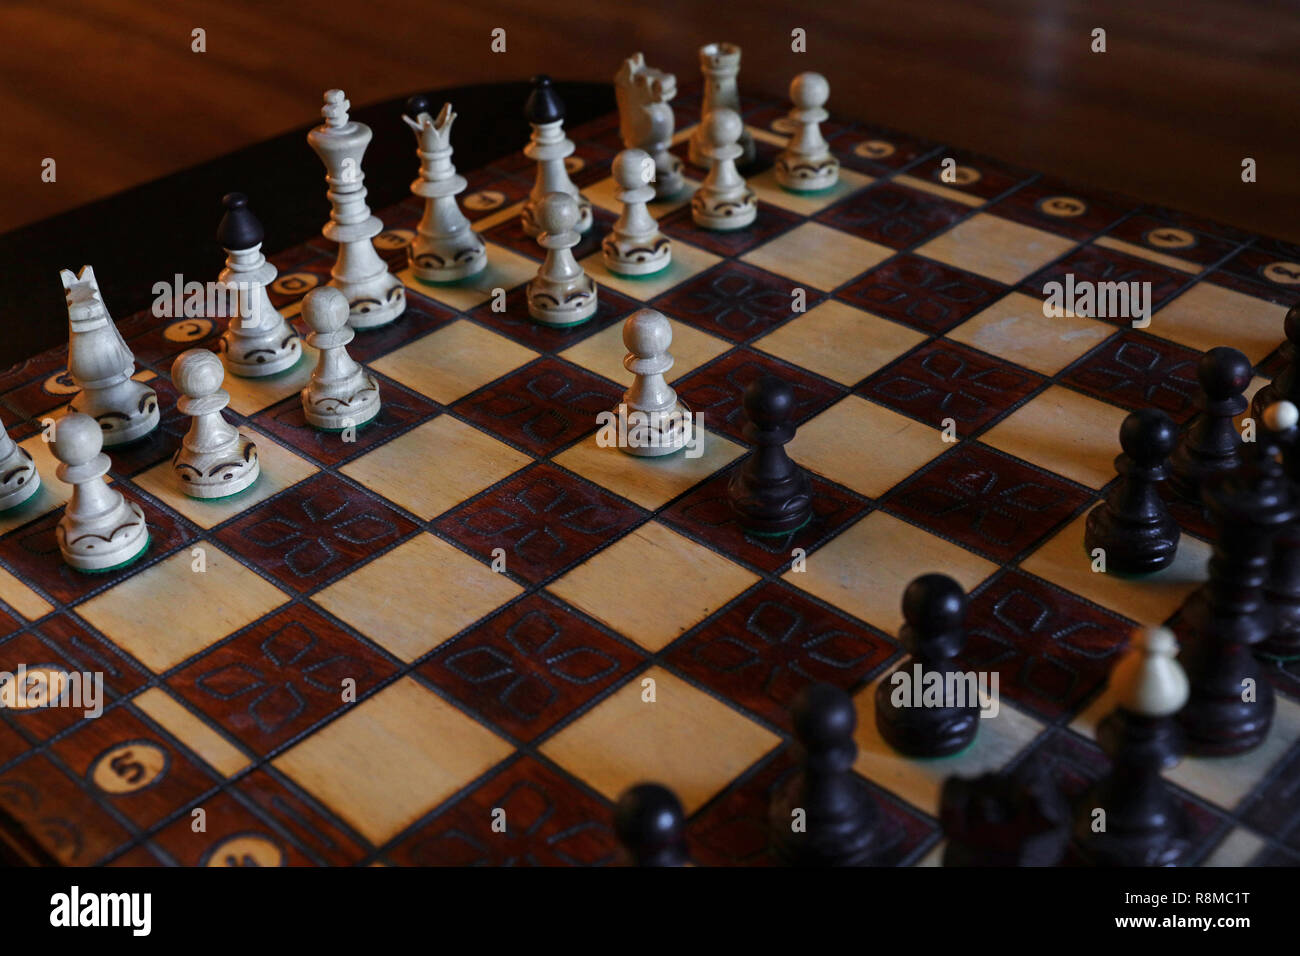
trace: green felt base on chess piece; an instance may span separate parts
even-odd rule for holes
[[[620,279],[634,282],[644,280],[651,279],[662,276],[664,272],[671,268],[672,264],[671,260],[662,267],[652,272],[635,274],[631,273],[624,273],[614,269],[606,269],[613,275]]]
[[[831,185],[823,188],[806,190],[793,188],[782,184],[777,183],[783,191],[795,196],[813,198],[830,194],[836,191],[841,185],[839,181]]]
[[[332,428],[312,426],[316,431],[334,434],[341,434],[351,429],[358,430],[377,421],[379,411],[377,410],[375,414],[361,422],[340,428]]]
[[[796,534],[811,523],[813,516],[810,514],[808,518],[796,528],[784,531],[770,532],[750,530],[744,530],[745,535],[767,539],[784,538]]]
[[[133,555],[120,563],[104,568],[92,569],[72,568],[81,573],[91,575],[102,575],[109,574],[128,567],[137,562],[149,549],[152,539],[151,533],[147,533],[141,548]]]

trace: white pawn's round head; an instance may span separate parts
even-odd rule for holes
[[[616,155],[612,164],[612,175],[617,185],[624,191],[642,187],[654,181],[655,177],[655,168],[654,161],[645,151],[638,149],[625,149]]]
[[[543,197],[537,209],[536,220],[542,232],[554,236],[572,232],[580,217],[580,211],[576,200],[566,192],[552,192]]]
[[[1132,713],[1150,717],[1170,716],[1180,710],[1186,702],[1189,691],[1188,679],[1177,659],[1179,645],[1173,632],[1164,627],[1149,627],[1135,631],[1131,645],[1112,670],[1110,682],[1117,704]]]
[[[184,352],[174,360],[171,372],[172,381],[176,388],[189,398],[198,398],[214,394],[220,389],[223,383],[225,371],[220,358],[214,353],[205,349],[191,349]]]
[[[346,296],[336,288],[327,285],[315,288],[303,298],[302,313],[305,322],[315,333],[328,333],[340,331],[347,323],[350,309]]]
[[[667,353],[672,343],[672,329],[669,320],[661,313],[653,309],[643,308],[634,313],[625,321],[623,329],[623,341],[629,352],[639,358],[649,358]]]
[[[84,464],[92,461],[101,453],[103,445],[103,435],[102,428],[96,420],[85,414],[70,412],[56,422],[54,432],[53,453],[59,461],[70,466]]]
[[[804,72],[797,75],[792,81],[790,87],[790,99],[797,108],[805,110],[822,108],[829,98],[829,84],[824,76],[815,72]]]
[[[1300,422],[1300,411],[1295,404],[1286,400],[1280,400],[1271,404],[1265,409],[1263,417],[1265,426],[1269,431],[1276,433],[1285,433],[1296,427],[1297,423]]]
[[[743,121],[736,111],[726,108],[718,108],[709,112],[704,119],[705,136],[712,145],[719,147],[738,143],[743,133]]]

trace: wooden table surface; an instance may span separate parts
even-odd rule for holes
[[[10,40],[0,63],[0,98],[7,134],[0,169],[9,188],[0,216],[1,232],[247,145],[314,119],[323,89],[339,85],[357,106],[432,87],[521,79],[541,70],[569,80],[610,80],[623,56],[641,49],[654,65],[694,77],[700,43],[725,39],[744,46],[741,91],[781,94],[793,73],[810,68],[829,76],[834,113],[886,125],[1149,201],[1181,208],[1266,234],[1300,241],[1300,135],[1300,15],[1295,2],[1208,0],[926,0],[861,0],[815,5],[783,0],[749,0],[741,5],[683,0],[628,4],[599,0],[476,0],[472,3],[420,3],[398,0],[206,0],[19,0],[0,6],[0,32]],[[1246,185],[1239,174],[1244,156],[1258,161],[1258,182]],[[1092,29],[1107,29],[1107,53],[1090,52]],[[57,182],[40,181],[41,161],[49,156],[57,162]],[[791,53],[791,29],[807,31],[807,53]],[[507,52],[490,53],[490,33],[505,28]],[[206,30],[206,53],[191,52],[193,29]]]

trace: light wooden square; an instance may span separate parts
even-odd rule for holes
[[[1100,489],[1115,477],[1114,458],[1119,452],[1119,429],[1127,414],[1126,410],[1053,384],[981,436],[982,442],[1094,489]]]
[[[1239,349],[1254,363],[1258,363],[1284,341],[1283,326],[1286,307],[1207,282],[1203,282],[1194,286],[1155,313],[1147,332],[1201,351],[1224,345]]]
[[[1236,827],[1221,841],[1204,862],[1204,866],[1219,867],[1239,867],[1248,865],[1266,846],[1264,840],[1243,827]]]
[[[230,408],[241,415],[250,416],[291,396],[296,396],[310,381],[312,372],[317,364],[319,353],[304,341],[302,345],[302,354],[295,365],[277,374],[260,378],[242,378],[231,373],[227,367],[223,388],[230,394]]]
[[[615,196],[619,190],[611,176],[583,188],[582,192],[592,204],[617,215],[622,213],[622,205]],[[675,195],[663,200],[656,199],[646,204],[650,215],[658,221],[690,202],[699,182],[688,177],[683,177],[685,185],[683,189]]]
[[[714,432],[698,431],[694,435],[701,443],[702,454],[695,458],[687,457],[689,449],[658,457],[639,457],[627,454],[615,447],[600,447],[595,433],[553,458],[554,462],[649,510],[656,510],[721,469],[744,453],[744,448]]]
[[[916,253],[956,267],[994,279],[1008,285],[1014,285],[1074,247],[1075,241],[986,213],[977,213],[917,248]]]
[[[781,742],[778,737],[743,715],[660,667],[653,667],[638,678],[627,683],[540,748],[543,753],[613,801],[629,786],[649,780],[659,781],[677,794],[687,815],[695,812],[742,772]],[[644,701],[645,680],[653,681],[654,701]]]
[[[409,267],[397,273],[398,278],[411,290],[461,312],[468,311],[491,298],[495,288],[509,290],[528,281],[537,274],[539,263],[494,243],[486,242],[487,265],[481,272],[453,283],[438,285],[425,283],[417,278]]]
[[[53,610],[52,605],[20,580],[5,569],[0,568],[0,599],[28,620],[37,620]]]
[[[602,254],[598,251],[584,258],[580,264],[594,281],[632,299],[646,302],[679,285],[699,274],[721,261],[720,257],[680,240],[671,238],[672,257],[669,266],[657,273],[641,277],[619,275],[609,271],[604,264]]]
[[[362,632],[403,661],[413,661],[522,592],[522,587],[432,534],[423,533],[365,565],[313,596],[315,602]]]
[[[169,691],[159,687],[147,688],[131,702],[226,778],[230,777],[247,767],[251,760],[241,749],[215,730],[209,723],[192,711]]]
[[[756,341],[754,347],[847,385],[852,386],[927,339],[925,334],[833,300],[828,300]]]
[[[443,404],[447,404],[527,363],[538,356],[536,352],[462,318],[374,361],[371,366],[374,370],[424,394]]]
[[[622,361],[627,352],[623,339],[623,322],[618,322],[583,340],[561,353],[560,357],[624,386],[630,385],[634,376],[623,367]],[[733,344],[669,317],[673,333],[670,351],[675,363],[665,376],[670,382],[684,377],[695,369],[732,348]]]
[[[41,481],[40,487],[24,502],[19,506],[0,512],[0,534],[6,533],[56,509],[66,504],[71,495],[71,486],[59,480],[55,475],[59,463],[53,454],[51,442],[46,441],[42,432],[17,443],[31,455]],[[48,412],[45,418],[51,418],[57,421],[63,415]]]
[[[1117,612],[1143,625],[1160,624],[1176,611],[1195,587],[1207,578],[1207,564],[1211,550],[1208,544],[1185,533],[1181,536],[1175,560],[1168,568],[1144,577],[1124,577],[1092,570],[1093,560],[1084,545],[1086,512],[1070,523],[1022,562],[1023,569]]]
[[[938,430],[855,395],[850,395],[798,427],[795,438],[787,446],[788,453],[800,465],[867,496],[878,497],[951,446],[943,441]]]
[[[206,530],[239,514],[317,472],[317,467],[269,437],[249,427],[240,430],[256,443],[261,473],[252,486],[232,496],[214,499],[198,499],[187,496],[180,490],[170,459],[166,459],[135,477],[134,481],[144,490]]]
[[[742,261],[790,279],[799,285],[811,285],[818,289],[830,291],[846,283],[895,254],[893,249],[817,223],[808,222],[784,233],[741,257]]]
[[[888,675],[883,675],[856,696],[855,700],[858,722],[855,738],[859,751],[854,767],[859,773],[933,817],[938,815],[942,785],[949,776],[973,777],[1003,768],[1043,730],[1043,725],[1002,699],[996,716],[979,720],[979,728],[972,744],[963,752],[944,758],[921,760],[899,754],[880,736],[875,719],[875,688]]]
[[[274,760],[272,764],[332,808],[374,845],[383,844],[512,753],[513,748],[505,741],[409,677],[405,677],[354,707]]]
[[[886,513],[874,511],[807,557],[805,571],[789,570],[783,580],[849,612],[894,636],[902,623],[901,601],[906,586],[919,575],[935,572],[949,575],[969,592],[998,569],[996,565],[975,554]]]
[[[78,614],[157,674],[167,671],[222,638],[248,625],[286,601],[287,595],[207,540],[201,541],[134,575],[75,608]],[[203,571],[195,570],[198,558],[194,550],[202,548]]]
[[[531,463],[532,459],[480,430],[444,414],[365,454],[342,469],[345,474],[425,520],[430,520]],[[433,462],[437,462],[437,481],[422,480],[421,475]]]
[[[804,216],[811,216],[875,181],[873,178],[841,165],[838,182],[830,188],[814,192],[793,192],[782,188],[775,176],[774,166],[747,180],[749,186],[755,193],[759,200]]]
[[[1114,333],[1115,327],[1087,317],[1051,317],[1044,315],[1043,301],[1018,292],[1013,292],[949,332],[949,338],[969,345],[995,356],[1014,356],[1015,363],[1052,376]]]
[[[707,549],[653,521],[627,535],[551,584],[549,590],[645,648],[656,652],[757,581],[757,576]]]

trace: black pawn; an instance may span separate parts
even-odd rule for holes
[[[1185,652],[1184,666],[1192,686],[1189,701],[1179,714],[1190,754],[1217,756],[1243,753],[1259,745],[1269,733],[1275,709],[1274,691],[1252,651],[1273,632],[1273,610],[1263,596],[1275,537],[1300,515],[1293,490],[1277,458],[1281,436],[1267,426],[1270,416],[1266,411],[1252,455],[1241,470],[1205,488],[1205,504],[1215,531],[1215,545],[1209,564],[1209,581],[1189,598],[1184,615],[1196,638]]]
[[[551,78],[543,73],[530,78],[533,88],[525,104],[525,117],[530,124],[539,125],[556,122],[565,119],[565,107],[563,101],[553,87]]]
[[[219,225],[216,237],[221,246],[228,250],[245,250],[255,247],[263,241],[264,233],[262,225],[249,208],[247,196],[241,193],[229,193],[222,198],[223,205],[226,211]]]
[[[891,675],[877,686],[875,698],[876,725],[883,738],[896,750],[912,757],[939,757],[957,753],[972,743],[978,730],[980,705],[978,699],[957,701],[944,698],[935,705],[924,697],[926,687],[936,681],[942,690],[949,685],[945,675],[958,672],[952,660],[962,651],[967,639],[964,621],[969,601],[958,582],[942,574],[927,574],[913,580],[904,591],[902,606],[905,622],[899,634],[913,661],[894,673],[908,677],[905,683]],[[955,686],[966,687],[966,681],[957,681]]]
[[[685,815],[680,801],[670,790],[660,784],[644,783],[629,788],[621,795],[615,808],[614,827],[617,836],[634,865],[645,867],[671,867],[686,865],[688,857],[685,842]]]
[[[1025,762],[1016,770],[985,774],[973,779],[952,777],[945,781],[941,795],[940,821],[948,841],[943,856],[944,867],[989,866],[1055,866],[1061,861],[1070,837],[1071,822],[1069,805],[1049,775],[1037,763]]]
[[[1300,303],[1291,307],[1284,318],[1283,329],[1287,342],[1283,350],[1286,357],[1286,364],[1274,381],[1262,387],[1253,398],[1251,404],[1251,415],[1257,422],[1262,419],[1264,410],[1276,401],[1286,400],[1300,406]]]
[[[794,751],[799,767],[795,775],[773,796],[769,820],[773,853],[780,862],[790,866],[870,866],[878,849],[878,810],[864,780],[851,770],[858,750],[853,738],[857,717],[849,694],[829,684],[814,684],[801,689],[793,702],[791,711],[795,741]]]
[[[1158,484],[1166,478],[1165,463],[1176,442],[1177,431],[1168,416],[1156,409],[1147,409],[1127,415],[1120,430],[1120,441],[1123,453],[1114,460],[1119,480],[1103,502],[1087,516],[1084,546],[1090,554],[1099,548],[1104,551],[1107,570],[1127,574],[1151,573],[1170,566],[1176,555],[1180,532],[1158,492]]]
[[[774,376],[764,375],[754,381],[744,390],[743,402],[748,421],[742,434],[754,446],[752,454],[735,471],[728,485],[728,498],[742,528],[753,535],[771,536],[789,534],[807,524],[812,515],[811,486],[806,473],[791,460],[784,447],[794,436],[795,430],[790,421],[794,408],[794,397],[790,386]]]
[[[428,113],[430,110],[430,103],[427,97],[421,94],[417,94],[409,97],[405,104],[405,115],[412,117],[414,119],[423,113]]]
[[[1300,518],[1286,525],[1274,540],[1265,595],[1272,612],[1272,626],[1269,636],[1255,648],[1257,656],[1287,661],[1300,658]],[[1300,494],[1300,430],[1293,426],[1281,435],[1283,442],[1283,469],[1292,486],[1293,494]],[[1300,315],[1300,310],[1294,309],[1287,316]],[[1267,421],[1268,412],[1259,419]]]
[[[1235,470],[1240,465],[1242,441],[1232,419],[1247,408],[1248,403],[1243,394],[1251,381],[1252,367],[1248,358],[1238,350],[1227,347],[1217,347],[1204,354],[1198,363],[1197,376],[1200,386],[1197,402],[1201,410],[1189,424],[1171,458],[1171,489],[1182,497],[1199,502],[1201,489],[1208,480]]]

